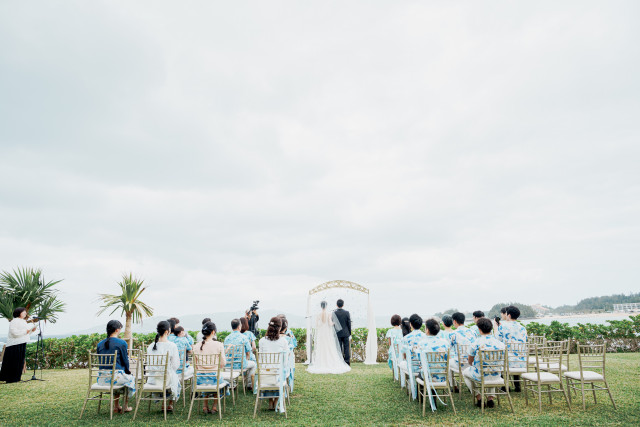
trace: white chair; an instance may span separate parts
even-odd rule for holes
[[[528,372],[528,365],[529,347],[528,343],[524,343],[511,341],[506,343],[505,343],[508,354],[509,371],[508,373],[510,381],[514,383],[515,387],[515,376],[520,376]],[[522,384],[522,379],[520,378],[518,383]]]
[[[254,417],[255,419],[261,400],[276,398],[278,399],[278,406],[288,419],[286,408],[285,396],[286,390],[286,379],[284,375],[286,353],[263,353],[259,352],[256,357],[257,369],[257,375],[256,400],[254,410]],[[267,392],[272,393],[276,395],[262,395]]]
[[[180,380],[182,388],[183,400],[183,407],[186,407],[186,400],[187,390],[193,387],[194,368],[189,365],[189,358],[186,350],[179,350],[179,352],[181,363],[178,373]]]
[[[552,404],[552,393],[556,392],[563,393],[569,410],[571,410],[570,401],[561,379],[560,376],[550,372],[543,371],[540,366],[540,362],[544,358],[546,365],[555,364],[560,367],[562,366],[564,352],[562,346],[544,347],[538,347],[533,344],[533,353],[536,360],[535,367],[535,372],[530,372],[520,375],[524,383],[525,402],[528,406],[528,391],[538,395],[539,411],[542,412],[542,393],[548,394],[549,400],[549,404]]]
[[[222,421],[222,413],[226,408],[226,390],[229,384],[222,376],[222,367],[220,363],[220,354],[194,354],[193,358],[194,370],[192,386],[192,397],[188,417],[189,422],[193,407],[194,401],[202,401],[208,399],[207,393],[214,393],[216,397],[219,417]],[[207,377],[207,382],[216,384],[208,384],[198,383],[198,376],[202,378]],[[211,367],[215,367],[212,372]]]
[[[456,343],[456,352],[457,356],[455,364],[449,363],[449,369],[451,372],[452,383],[458,387],[459,398],[462,399],[462,392],[465,387],[462,371],[469,366],[468,361],[468,356],[470,345],[468,344],[464,344]]]
[[[583,410],[586,410],[585,393],[590,391],[593,393],[594,403],[597,403],[596,392],[603,391],[607,391],[615,410],[617,408],[606,379],[605,371],[606,349],[604,344],[585,345],[579,344],[577,346],[578,351],[579,371],[567,371],[563,373],[569,390],[581,391]],[[571,393],[569,393],[569,401],[571,398]]]
[[[245,346],[239,345],[229,345],[225,347],[225,354],[226,364],[222,373],[222,378],[228,382],[232,398],[233,405],[235,406],[235,397],[237,393],[238,380],[242,374],[241,370],[242,364],[242,353]],[[238,363],[238,369],[234,368]]]
[[[98,406],[97,411],[100,412],[101,402],[109,398],[110,404],[110,419],[113,418],[114,391],[123,391],[124,385],[115,386],[112,380],[115,376],[117,356],[117,349],[113,354],[93,354],[89,352],[89,380],[87,392],[83,405],[80,416],[82,418],[84,411],[89,400],[98,400]],[[92,392],[100,394],[91,397]],[[108,393],[108,398],[104,398],[103,395]]]
[[[167,390],[168,354],[161,355],[149,354],[144,354],[142,363],[143,373],[143,384],[137,394],[137,400],[133,418],[135,420],[138,412],[140,401],[145,400],[149,402],[149,413],[151,406],[151,402],[159,399],[152,394],[162,394],[162,399],[165,422],[167,417]],[[146,393],[147,397],[143,397]]]
[[[507,350],[490,350],[480,349],[476,357],[479,357],[480,377],[480,381],[470,379],[472,384],[472,398],[475,403],[476,396],[476,389],[478,385],[480,386],[481,404],[482,413],[484,413],[485,403],[485,389],[494,389],[494,393],[497,397],[498,404],[500,403],[499,396],[506,394],[513,414],[514,410],[509,390],[508,377],[509,379],[509,368]],[[504,386],[504,392],[499,389]]]
[[[451,372],[449,368],[450,356],[450,348],[445,352],[421,352],[419,356],[423,370],[422,371],[422,378],[417,378],[416,382],[418,385],[418,392],[422,401],[422,415],[424,418],[426,411],[426,401],[433,398],[430,394],[430,390],[436,391],[435,398],[439,398],[440,396],[449,397],[455,415],[457,414],[450,386],[450,378]],[[435,375],[445,376],[445,380],[435,382],[431,379]],[[444,391],[442,394],[438,394],[438,390]]]

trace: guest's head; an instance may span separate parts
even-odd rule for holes
[[[484,318],[484,312],[477,310],[472,313],[473,315],[473,322],[477,324],[478,319],[483,318]]]
[[[507,308],[509,307],[502,307],[500,310],[500,316],[502,320],[506,320],[507,318]]]
[[[457,312],[451,315],[455,327],[458,327],[464,325],[465,320],[465,316],[464,314],[460,312]]]
[[[324,309],[326,308],[328,304],[327,303],[326,301],[322,301],[320,304],[321,308]]]
[[[482,335],[486,335],[490,334],[493,328],[493,325],[490,319],[484,317],[480,317],[482,318],[479,318],[476,324],[477,324],[478,328]]]
[[[211,319],[209,318],[204,318],[202,321],[202,325],[204,325],[209,322],[211,322]]]
[[[431,336],[435,336],[439,333],[440,329],[439,323],[437,320],[433,319],[428,319],[425,323],[427,334]]]
[[[154,341],[154,345],[153,350],[157,350],[157,343],[161,337],[168,337],[171,331],[171,324],[167,321],[160,321],[157,325],[157,333]]]
[[[402,320],[401,328],[403,333],[403,336],[405,336],[411,332],[411,327],[410,322],[408,317],[404,317]]]
[[[26,318],[27,314],[27,312],[26,308],[22,307],[17,307],[13,312],[13,318],[22,318],[22,319]]]
[[[500,324],[501,318],[500,316],[496,316],[495,315],[494,320],[497,326],[501,325]]]
[[[105,342],[105,349],[109,349],[109,343],[111,338],[117,338],[122,326],[121,322],[117,320],[111,320],[107,323],[106,330],[107,334],[107,338]]]
[[[272,317],[269,322],[266,333],[266,337],[268,340],[275,341],[280,338],[280,332],[282,325],[282,320],[277,317]]]
[[[176,326],[173,330],[172,334],[173,333],[176,336],[182,336],[183,332],[185,331],[183,327],[181,326]]]
[[[452,327],[453,323],[453,319],[452,316],[448,315],[444,315],[442,318],[442,322],[445,327],[448,328]]]
[[[336,304],[338,308],[342,308],[344,305],[344,301],[342,299],[338,299]]]
[[[286,318],[281,318],[281,327],[280,334],[284,334],[287,332],[288,326],[288,322]]]
[[[398,315],[396,314],[392,316],[390,322],[393,327],[395,327],[400,326],[402,322],[402,318]]]
[[[213,322],[209,321],[204,324],[201,330],[203,337],[200,350],[202,350],[204,345],[207,340],[211,339],[215,339],[217,333],[217,329],[215,324]]]
[[[519,309],[515,306],[511,306],[507,307],[507,319],[510,320],[517,320],[521,314]]]
[[[243,317],[239,319],[241,326],[240,332],[243,333],[244,333],[249,330],[249,325],[248,321],[246,317]]]
[[[174,330],[179,321],[177,318],[173,317],[166,320],[170,324],[171,332],[172,334]]]
[[[234,331],[236,331],[240,329],[240,326],[241,324],[239,319],[233,319],[231,322],[231,329]]]
[[[422,327],[423,323],[423,319],[417,314],[412,314],[409,319],[409,320],[412,330],[418,330]]]

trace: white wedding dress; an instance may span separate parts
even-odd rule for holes
[[[324,309],[316,317],[316,325],[313,342],[313,346],[311,362],[307,369],[308,373],[319,374],[340,374],[348,372],[352,369],[344,360],[337,337],[333,316]],[[338,328],[340,327],[338,322]]]

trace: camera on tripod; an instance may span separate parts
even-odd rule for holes
[[[251,313],[259,309],[259,307],[258,306],[260,301],[259,300],[255,300],[249,310],[250,314]]]

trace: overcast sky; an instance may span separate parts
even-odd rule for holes
[[[116,293],[120,273],[132,271],[146,280],[144,299],[160,314],[178,315],[241,310],[258,298],[264,307],[304,315],[307,290],[329,279],[348,279],[370,288],[376,314],[431,313],[453,307],[469,311],[509,300],[558,306],[592,296],[639,290],[640,216],[640,10],[639,2],[442,2],[369,0],[360,2],[10,2],[0,4],[0,270],[22,266],[43,267],[46,279],[64,279],[60,288],[69,310],[49,332],[64,333],[104,322],[96,317],[98,292]]]

